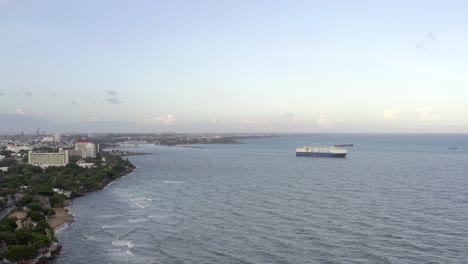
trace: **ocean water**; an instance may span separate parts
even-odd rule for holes
[[[57,263],[468,263],[468,135],[391,135],[331,134],[330,135],[278,137],[242,140],[244,144],[232,145],[200,145],[201,149],[178,147],[143,146],[134,150],[153,153],[149,155],[128,157],[139,168],[102,190],[77,199],[70,208],[75,215],[75,223],[59,232],[58,236],[64,247]],[[350,147],[346,158],[323,158],[295,157],[295,148],[303,145],[328,146],[336,143],[354,143],[354,147]]]

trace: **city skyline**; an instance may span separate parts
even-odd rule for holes
[[[380,3],[333,1],[328,2],[304,1],[141,1],[137,3],[126,1],[20,1],[0,0],[0,123],[0,132],[73,130],[80,132],[258,132],[313,133],[336,132],[371,133],[468,133],[468,90],[467,69],[468,53],[467,4],[462,1],[417,1],[410,3],[399,1]]]

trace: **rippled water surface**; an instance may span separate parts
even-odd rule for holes
[[[146,146],[135,150],[154,154],[129,157],[130,161],[138,166],[137,170],[100,191],[75,200],[70,209],[75,215],[76,223],[58,233],[65,248],[57,263],[467,263],[468,255],[468,135],[336,135],[280,137],[244,140],[240,145],[201,145],[202,149],[194,148]],[[295,147],[306,145],[330,146],[336,143],[355,143],[354,147],[348,148],[348,158],[316,158],[294,157]]]

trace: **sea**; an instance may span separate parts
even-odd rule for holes
[[[64,247],[56,263],[217,263],[347,263],[468,263],[468,134],[325,134],[321,135],[286,136],[245,139],[240,144],[175,146],[171,147],[144,145],[126,150],[152,153],[148,155],[127,157],[138,169],[115,181],[105,188],[74,200],[69,208],[75,218],[75,222],[59,231],[58,238]],[[346,158],[295,157],[295,148],[305,146],[330,146],[339,143],[353,143]]]

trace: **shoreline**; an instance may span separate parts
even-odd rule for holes
[[[85,193],[79,196],[76,196],[66,201],[66,205],[62,208],[53,208],[56,214],[47,220],[56,233],[63,230],[68,227],[72,225],[75,221],[75,215],[71,212],[69,207],[73,205],[73,200],[80,197],[83,197],[90,193],[100,191],[111,185],[116,181],[122,178],[127,176],[136,170],[138,167],[134,166],[131,170],[126,172],[119,176],[115,179],[106,183],[98,190],[93,190],[95,191]],[[60,214],[57,218],[57,211]]]

